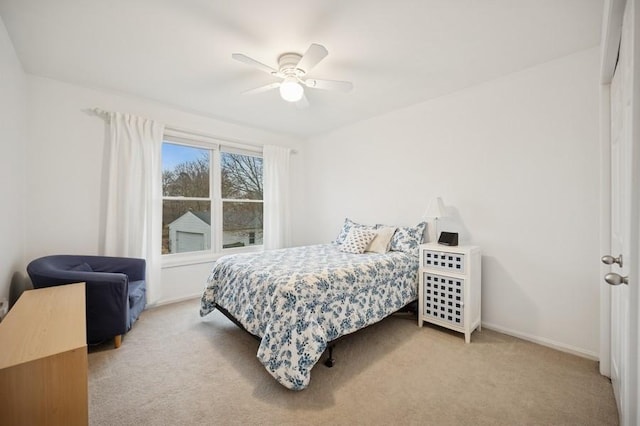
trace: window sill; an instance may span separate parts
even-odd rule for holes
[[[259,252],[264,250],[261,244],[260,246],[256,246],[237,248],[233,248],[225,249],[221,252],[183,253],[164,255],[162,256],[161,267],[163,269],[185,266],[198,264],[213,263],[222,257],[230,254]]]

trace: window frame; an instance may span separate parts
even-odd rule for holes
[[[161,254],[162,267],[170,267],[211,262],[224,255],[234,253],[263,251],[263,244],[256,244],[243,247],[223,248],[223,202],[257,202],[262,203],[264,213],[264,194],[262,200],[223,199],[221,195],[222,177],[221,154],[225,152],[233,154],[245,155],[263,158],[261,147],[247,146],[238,147],[238,144],[205,136],[191,134],[184,136],[178,132],[173,132],[166,129],[163,135],[162,144],[166,143],[208,150],[210,154],[209,175],[209,198],[211,205],[211,234],[210,249],[187,252]],[[162,217],[163,200],[207,200],[203,198],[166,196],[161,192],[160,213]]]

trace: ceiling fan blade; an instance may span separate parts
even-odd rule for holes
[[[301,70],[308,74],[312,68],[313,68],[323,59],[328,55],[328,50],[323,46],[318,44],[312,43],[306,52],[295,67]]]
[[[299,101],[295,102],[296,107],[299,109],[305,109],[309,107],[309,103],[307,97],[306,99],[306,95],[303,94],[303,96]]]
[[[335,90],[345,92],[350,92],[353,88],[353,83],[346,81],[323,80],[319,79],[307,79],[302,82],[308,87],[326,90]]]
[[[252,89],[242,92],[243,95],[250,95],[260,93],[277,88],[282,84],[279,82],[275,82],[267,85]]]
[[[243,54],[237,53],[232,54],[232,58],[236,60],[259,69],[265,72],[273,75],[277,75],[277,70],[271,67],[249,57]]]

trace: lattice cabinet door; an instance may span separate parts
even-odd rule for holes
[[[451,247],[431,243],[420,246],[420,276],[418,324],[421,328],[425,321],[463,333],[465,337],[465,341],[469,344],[471,333],[481,327],[481,287],[480,278],[481,258],[479,246],[459,246]]]
[[[464,324],[464,279],[433,274],[428,272],[424,272],[424,316],[434,318],[449,322],[454,325],[460,326]]]

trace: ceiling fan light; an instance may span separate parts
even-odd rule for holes
[[[292,102],[296,102],[302,99],[304,92],[303,88],[298,82],[295,78],[287,77],[281,84],[279,88],[281,96],[285,101]]]

